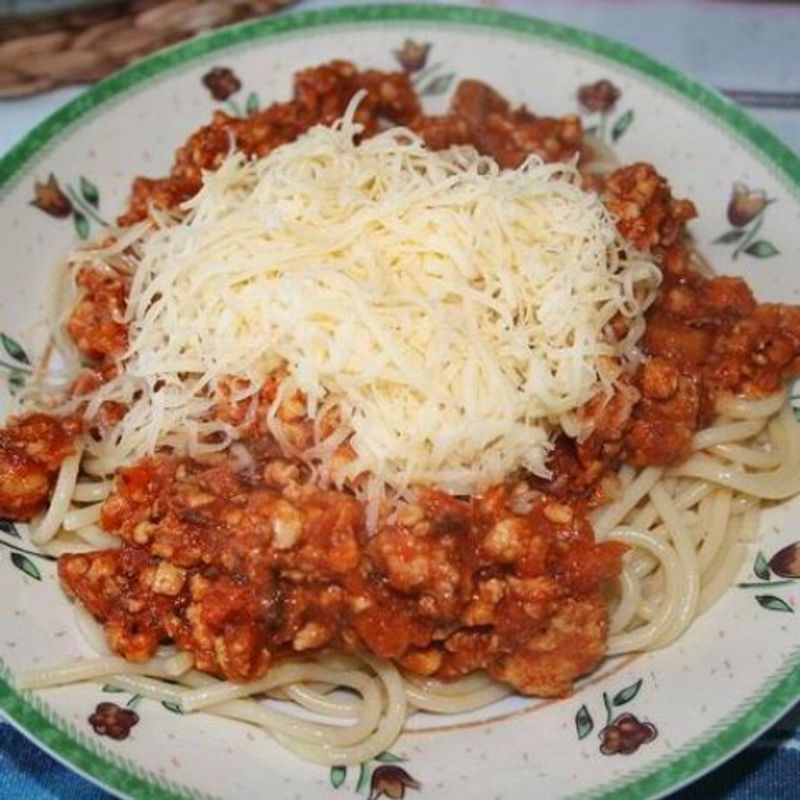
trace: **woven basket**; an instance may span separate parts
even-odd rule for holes
[[[100,4],[96,1],[75,10],[0,18],[0,97],[19,97],[49,90],[60,85],[92,82],[153,51],[201,32],[235,22],[268,14],[291,4],[293,0],[109,0]]]

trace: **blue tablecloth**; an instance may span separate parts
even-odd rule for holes
[[[487,5],[535,15],[588,29],[633,45],[712,84],[751,106],[749,110],[795,149],[800,150],[800,62],[797,55],[800,38],[800,2],[722,2],[718,0],[662,0],[648,3],[628,0],[451,0],[462,4]],[[800,705],[770,731],[729,762],[673,796],[679,800],[718,800],[800,800]],[[6,723],[0,722],[0,798],[25,798],[29,800],[99,800],[111,796],[68,771],[29,742]],[[0,153],[45,116],[82,90],[68,88],[26,100],[0,104]],[[301,8],[319,8],[345,2],[352,4],[362,0],[300,0]]]

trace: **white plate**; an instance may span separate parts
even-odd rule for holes
[[[294,70],[344,56],[362,67],[397,68],[396,53],[407,38],[431,45],[426,68],[414,71],[428,110],[442,110],[457,79],[476,76],[535,110],[555,115],[578,111],[577,87],[606,77],[622,91],[614,110],[583,116],[586,126],[601,125],[623,161],[650,160],[671,179],[677,195],[692,197],[701,213],[690,229],[717,270],[744,275],[762,299],[798,303],[800,294],[800,162],[774,137],[714,92],[626,47],[578,31],[522,17],[472,9],[379,6],[288,15],[221,31],[156,55],[98,85],[39,126],[0,163],[2,265],[0,303],[2,402],[5,407],[44,345],[43,300],[53,267],[72,245],[75,234],[90,234],[121,210],[135,174],[165,175],[176,147],[209,117],[215,104],[201,79],[213,65],[231,68],[243,85],[225,103],[241,109],[288,97]],[[392,751],[403,763],[371,763],[343,772],[301,763],[275,746],[265,734],[224,720],[178,715],[152,701],[134,702],[139,720],[123,741],[96,736],[87,719],[99,702],[131,703],[130,695],[104,693],[98,685],[75,686],[32,695],[14,689],[14,673],[30,665],[86,654],[57,581],[53,564],[30,551],[23,526],[2,525],[0,532],[0,705],[18,726],[51,753],[116,792],[134,797],[252,797],[321,798],[377,795],[381,786],[390,797],[437,798],[608,797],[647,798],[676,788],[737,751],[786,709],[800,693],[800,626],[794,613],[800,594],[797,581],[760,589],[734,588],[673,647],[646,656],[609,661],[570,698],[557,702],[512,700],[462,719],[417,718]],[[759,583],[751,568],[758,550],[768,557],[796,539],[797,502],[765,513],[762,536],[740,580]],[[753,237],[748,226],[733,229],[725,215],[735,181],[772,198]],[[601,753],[603,728],[630,713],[649,739],[632,754]],[[36,184],[53,175],[49,210],[65,212],[59,218],[32,206]]]

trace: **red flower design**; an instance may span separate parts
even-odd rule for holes
[[[35,182],[34,191],[35,196],[31,204],[35,207],[56,218],[63,218],[69,216],[72,212],[72,203],[61,189],[55,176],[51,173],[46,183]]]
[[[404,71],[410,73],[418,71],[424,68],[432,45],[429,43],[419,43],[411,39],[406,39],[401,49],[394,51],[395,57],[402,67]]]
[[[578,94],[578,100],[588,111],[595,112],[607,112],[612,110],[621,95],[620,90],[612,83],[606,79],[602,79],[590,84],[586,84],[579,87]]]
[[[773,555],[769,562],[770,569],[777,575],[783,578],[800,578],[800,542],[796,542],[783,548]]]
[[[114,703],[104,702],[97,705],[95,712],[89,716],[88,720],[95,732],[99,735],[104,735],[116,740],[122,740],[128,737],[131,729],[140,721],[137,713],[130,709],[121,707]]]
[[[393,800],[402,800],[408,787],[417,790],[421,788],[421,784],[412,777],[407,771],[400,767],[392,765],[383,765],[376,768],[372,774],[370,788],[369,800],[376,800],[383,795]]]
[[[744,183],[736,182],[733,187],[727,210],[728,221],[736,228],[742,228],[755,218],[770,202],[763,190],[750,190]]]
[[[241,89],[241,82],[232,70],[227,67],[215,67],[203,76],[202,82],[210,92],[213,98],[219,101],[224,101]]]
[[[621,754],[626,755],[634,753],[642,745],[652,741],[658,736],[658,731],[652,723],[639,721],[633,714],[625,713],[615,719],[598,734],[601,740],[600,751],[605,755]]]

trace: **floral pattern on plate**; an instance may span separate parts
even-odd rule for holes
[[[47,562],[54,562],[57,557],[24,547],[17,543],[8,541],[7,537],[22,540],[19,531],[15,523],[10,520],[0,520],[0,546],[10,551],[10,559],[15,568],[27,576],[37,581],[42,581],[42,574],[36,560]]]
[[[794,542],[782,548],[773,554],[768,561],[761,550],[757,553],[753,566],[753,572],[759,580],[754,582],[744,582],[737,584],[738,588],[747,589],[766,590],[795,584],[800,576],[800,542]],[[794,613],[795,609],[789,602],[779,596],[772,594],[755,594],[755,600],[765,610],[787,613]],[[773,575],[777,576],[779,580],[772,580]]]
[[[362,793],[369,787],[368,800],[376,800],[383,795],[393,800],[402,800],[407,789],[420,790],[422,785],[405,768],[397,766],[406,759],[386,750],[374,758],[359,764],[352,790],[356,793]],[[334,789],[339,789],[347,782],[349,770],[347,766],[335,766],[330,768],[330,782]]]
[[[0,370],[5,371],[9,393],[14,396],[25,387],[26,380],[32,372],[32,367],[30,359],[25,349],[17,340],[6,333],[0,331],[0,346],[8,359],[3,358],[0,353]]]
[[[615,118],[613,114],[622,95],[621,89],[605,77],[592,83],[583,84],[578,88],[577,97],[579,105],[584,112],[589,115],[590,120],[597,120],[584,127],[584,132],[607,144],[614,144],[626,133],[633,123],[635,118],[635,112],[631,107]]]
[[[244,118],[259,111],[261,107],[261,102],[257,91],[250,91],[247,95],[243,106],[239,104],[239,99],[233,96],[238,94],[242,88],[242,81],[230,67],[224,66],[215,66],[202,76],[202,83],[209,92],[214,100],[225,103],[229,112],[236,117]]]
[[[633,713],[625,712],[615,716],[615,709],[628,704],[636,698],[643,686],[643,678],[625,687],[612,696],[604,691],[602,697],[606,715],[606,724],[598,733],[600,753],[607,756],[614,755],[630,755],[636,752],[640,747],[653,741],[658,735],[658,730],[653,723],[639,720]],[[595,723],[587,704],[583,704],[576,713],[574,720],[576,733],[579,740],[586,738],[595,728]]]
[[[54,174],[50,172],[47,181],[34,181],[34,198],[29,204],[56,219],[72,218],[76,233],[81,241],[90,237],[92,221],[101,227],[107,227],[108,223],[99,215],[100,193],[96,184],[82,174],[78,179],[78,190],[72,184],[66,184],[66,193]]]
[[[727,219],[732,227],[714,240],[716,244],[735,245],[731,257],[735,260],[743,253],[755,258],[762,259],[774,257],[781,252],[769,239],[756,238],[764,223],[767,209],[776,199],[767,197],[767,193],[762,189],[751,189],[743,182],[736,182],[733,186],[727,209]]]

